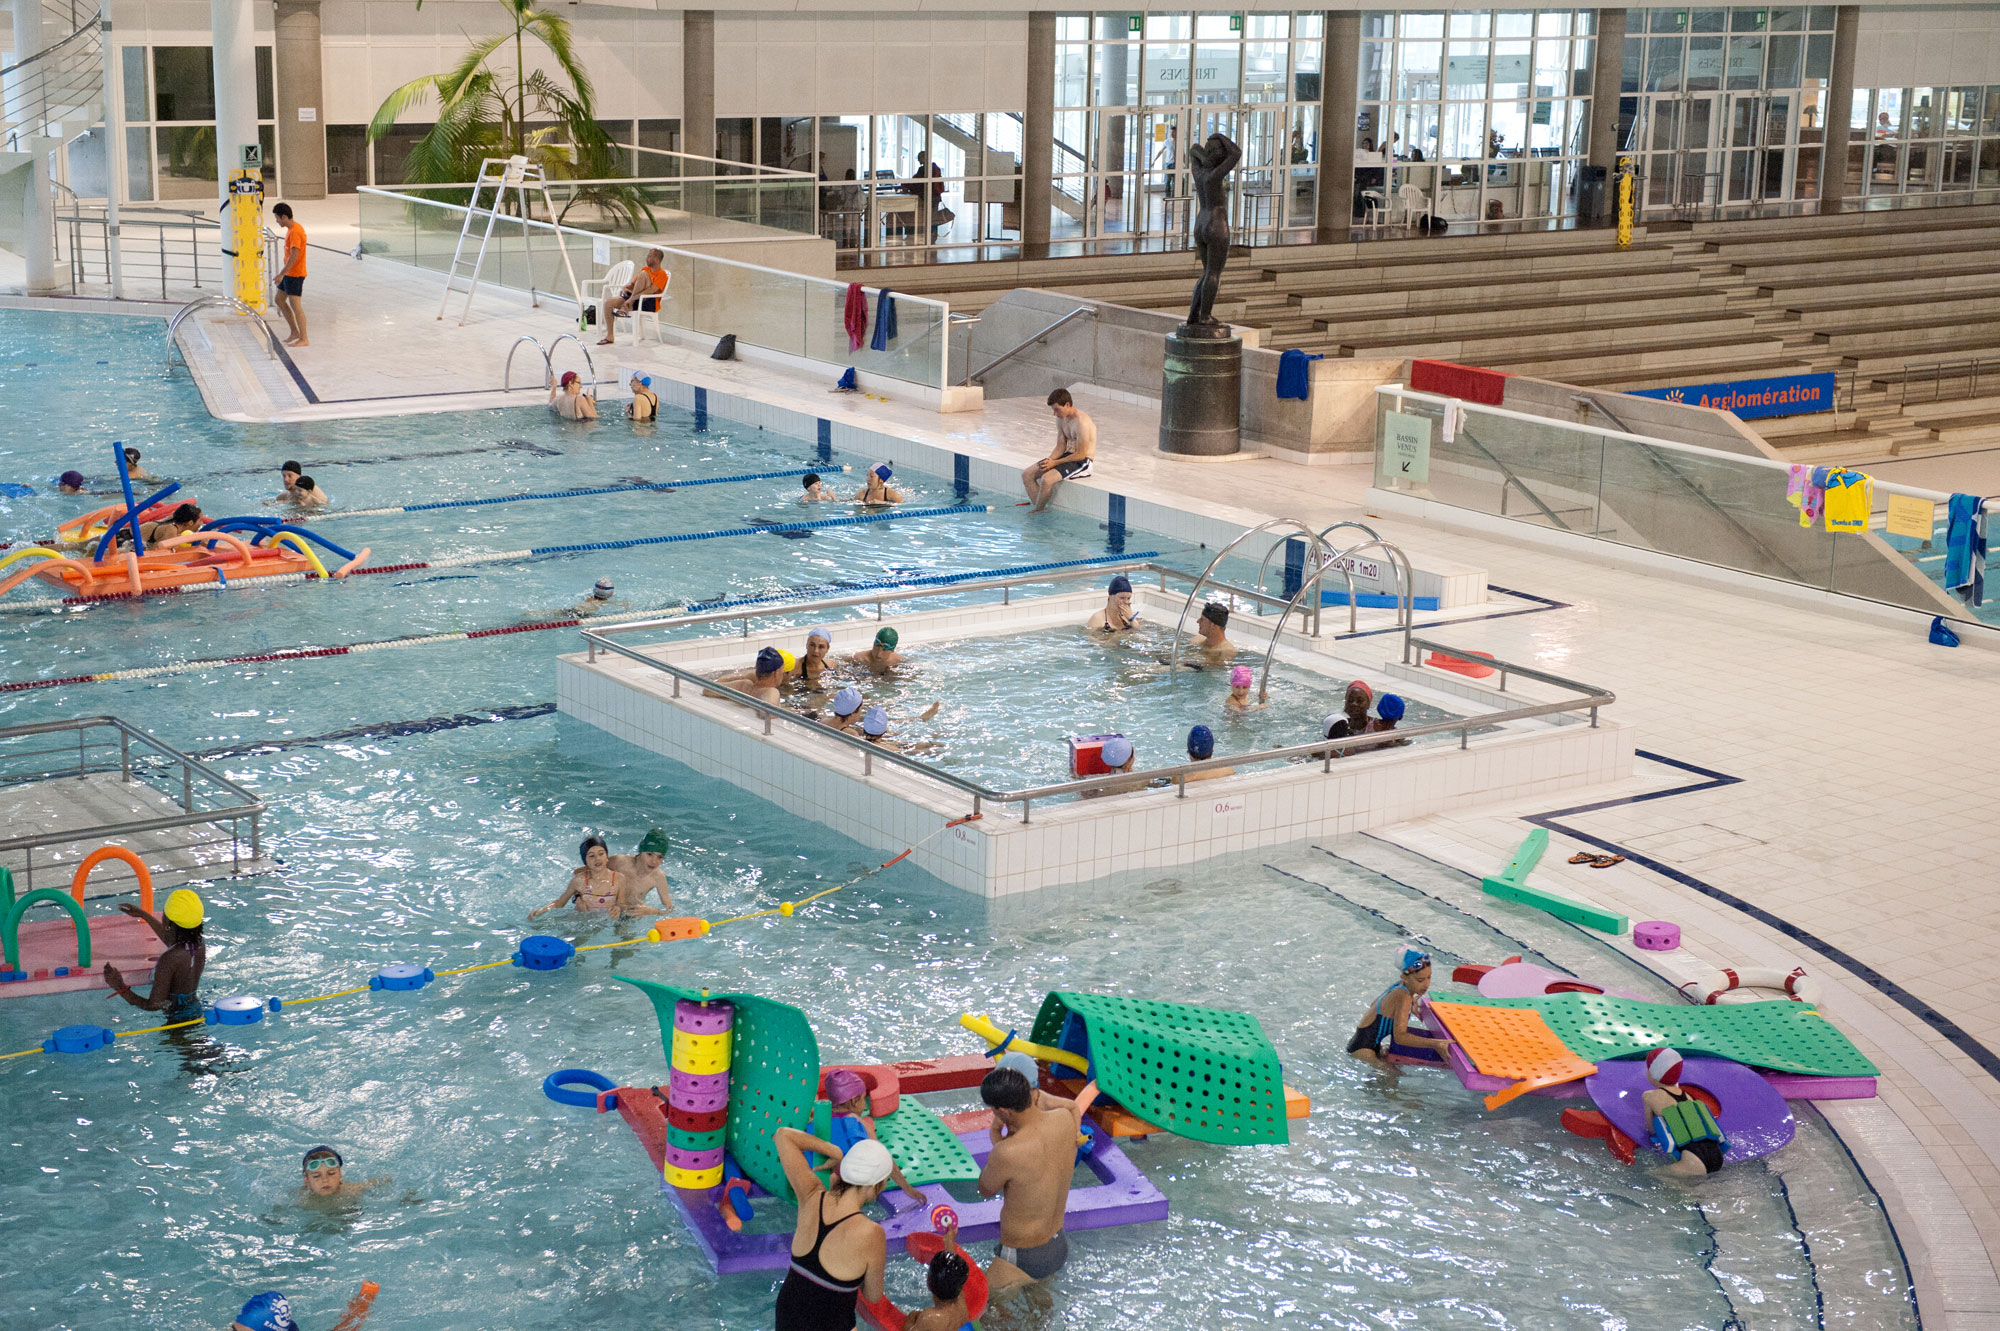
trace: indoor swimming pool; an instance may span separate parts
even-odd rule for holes
[[[624,1123],[545,1099],[542,1078],[570,1066],[649,1086],[668,1074],[650,1004],[613,974],[760,994],[803,1009],[829,1063],[983,1052],[958,1015],[1025,1025],[1050,989],[1122,993],[1254,1012],[1314,1108],[1285,1145],[1226,1149],[1161,1134],[1126,1149],[1171,1202],[1167,1222],[1078,1234],[1049,1308],[1023,1325],[1098,1329],[1457,1327],[1647,1331],[1915,1326],[1906,1265],[1875,1191],[1809,1105],[1783,1154],[1726,1171],[1695,1195],[1562,1130],[1556,1101],[1527,1096],[1493,1113],[1441,1072],[1382,1073],[1347,1056],[1347,1038],[1412,936],[1428,940],[1444,992],[1451,965],[1521,954],[1665,998],[1665,985],[1579,931],[1526,908],[1478,899],[1477,882],[1365,836],[1110,878],[1045,899],[980,900],[904,864],[789,917],[749,919],[696,941],[593,952],[547,975],[501,965],[402,994],[363,993],[278,1012],[260,1024],[136,1036],[101,1054],[0,1060],[0,1173],[11,1223],[0,1261],[0,1324],[39,1328],[219,1326],[255,1290],[285,1289],[304,1326],[327,1327],[362,1279],[382,1285],[371,1327],[446,1330],[584,1325],[751,1331],[771,1325],[774,1277],[711,1274]],[[0,684],[173,666],[169,672],[0,692],[5,724],[111,712],[211,761],[264,799],[271,872],[206,885],[210,952],[203,995],[311,996],[354,987],[392,961],[446,970],[505,959],[564,883],[587,831],[628,852],[651,826],[666,832],[676,912],[725,920],[853,880],[883,859],[851,840],[554,712],[555,656],[580,646],[573,626],[303,658],[283,653],[561,621],[606,576],[621,610],[649,613],[722,598],[1147,551],[1194,571],[1209,554],[1087,520],[973,492],[991,511],[670,544],[0,615]],[[100,500],[54,497],[46,479],[73,466],[104,484],[114,438],[218,513],[259,511],[284,459],[300,459],[336,502],[312,528],[388,564],[852,515],[850,505],[798,506],[795,478],[346,518],[337,510],[777,471],[818,464],[813,444],[668,410],[655,428],[562,426],[537,408],[281,428],[213,422],[186,379],[163,380],[154,322],[0,313],[0,374],[23,407],[0,453],[0,477],[38,491],[0,502],[0,539],[21,543]],[[929,649],[909,698],[941,696],[955,745],[981,762],[1043,763],[1061,734],[1126,728],[1161,762],[1205,719],[1226,749],[1264,746],[1338,708],[1292,663],[1274,672],[1271,710],[1219,721],[1220,680],[1156,672],[1157,635],[1107,648],[1062,631]],[[152,1024],[94,992],[0,1001],[0,1053],[29,1048],[65,1023]],[[322,1141],[346,1154],[348,1178],[392,1180],[335,1211],[299,1203],[299,1156]],[[582,943],[637,936],[634,925],[553,916],[534,925]],[[973,705],[973,687],[1008,666],[1015,677],[1007,724]],[[1121,726],[1053,695],[1061,677],[1131,709]],[[911,507],[952,508],[961,498],[949,481],[908,472]],[[918,1297],[920,1269],[892,1259],[889,1292],[907,1307]]]

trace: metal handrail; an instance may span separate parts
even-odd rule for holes
[[[1977,397],[1980,374],[1989,362],[1989,358],[1970,357],[1905,365],[1896,375],[1898,383],[1898,411],[1907,405],[1909,386],[1913,378],[1919,379],[1928,378],[1932,384],[1933,392],[1930,401],[1934,403],[1942,401],[1942,381],[1949,371],[1963,370],[1968,378],[1968,397]],[[1872,376],[1877,383],[1885,382],[1889,375]]]
[[[565,341],[573,342],[578,346],[585,359],[590,378],[590,384],[594,390],[597,383],[593,360],[588,349],[580,338],[575,333],[565,333],[552,340],[544,354],[550,379],[554,377],[553,364],[553,354],[556,348]]]
[[[1614,693],[1530,667],[1487,657],[1496,668],[1573,691],[1574,698],[1356,737],[1330,746],[1323,737],[1306,743],[1149,769],[1011,790],[997,790],[840,731],[777,704],[770,704],[696,672],[611,641],[611,626],[582,630],[593,663],[598,651],[609,652],[671,676],[676,699],[684,682],[746,708],[763,718],[766,737],[777,720],[809,730],[812,734],[863,753],[863,776],[872,775],[873,763],[878,759],[969,795],[976,815],[984,802],[1020,804],[1023,824],[1030,823],[1033,801],[1074,794],[1121,793],[1148,786],[1173,785],[1184,799],[1187,777],[1198,772],[1279,760],[1320,759],[1329,772],[1332,759],[1354,749],[1384,746],[1431,734],[1457,733],[1465,749],[1472,729],[1588,709],[1592,727],[1598,725],[1598,710],[1616,701]],[[767,613],[818,612],[835,604],[830,601],[772,607]],[[1450,655],[1467,650],[1424,639],[1414,639],[1413,644]],[[637,624],[616,627],[630,631]]]
[[[1265,521],[1234,538],[1215,555],[1202,575],[1196,581],[1177,621],[1169,664],[1170,669],[1178,666],[1181,642],[1187,615],[1196,597],[1215,569],[1237,546],[1257,535],[1284,528],[1292,528],[1308,542],[1308,552],[1316,566],[1324,564],[1325,546],[1312,529],[1300,520],[1291,518],[1278,518]],[[1318,633],[1318,611],[1316,606],[1313,615],[1313,637]],[[1290,538],[1282,535],[1272,547]],[[1259,594],[1262,594],[1260,570]],[[1271,551],[1267,550],[1266,562]]]
[[[1378,548],[1388,555],[1397,575],[1398,599],[1398,622],[1405,632],[1404,663],[1409,664],[1414,617],[1413,576],[1408,558],[1399,547],[1378,537],[1328,556],[1327,561],[1314,571],[1314,576],[1302,579],[1285,612],[1280,615],[1266,652],[1259,683],[1259,700],[1268,701],[1268,675],[1287,617],[1299,598],[1311,592],[1318,597],[1322,576],[1328,566],[1339,566],[1346,572],[1351,610],[1355,600],[1351,563],[1352,556],[1363,550]],[[1351,625],[1355,622],[1351,613]]]
[[[548,351],[531,335],[519,335],[510,348],[503,369],[503,392],[511,392],[511,363],[520,344],[524,342],[533,345],[544,361],[545,369],[543,388],[549,387],[553,378],[553,372]]]
[[[278,343],[269,326],[258,312],[234,296],[217,293],[210,293],[196,298],[185,305],[170,319],[167,336],[166,372],[171,376],[178,333],[184,321],[201,308],[224,306],[251,319],[265,335],[268,352],[273,359],[279,359]],[[186,364],[184,352],[181,363]]]
[[[1351,520],[1345,520],[1329,525],[1317,534],[1322,546],[1327,546],[1326,537],[1332,531],[1351,527],[1363,531],[1371,538],[1379,538],[1378,533],[1363,523]],[[1256,585],[1260,591],[1266,586],[1265,577],[1271,556],[1280,545],[1275,542],[1267,551],[1260,565]],[[1356,626],[1352,613],[1350,619],[1350,632]],[[1350,575],[1350,607],[1352,610],[1352,580]]]
[[[1372,540],[1381,540],[1379,533],[1365,523],[1353,520],[1341,520],[1321,529],[1318,535],[1322,543],[1331,545],[1327,538],[1332,532],[1349,528],[1359,530]],[[1358,604],[1353,583],[1351,565],[1342,565],[1347,575],[1350,616],[1349,633],[1355,632],[1358,627]],[[1323,591],[1323,569],[1320,580]]]
[[[267,806],[253,794],[212,767],[113,715],[96,715],[0,728],[0,742],[35,735],[75,732],[78,737],[78,759],[75,765],[59,771],[32,774],[28,779],[58,775],[84,775],[90,772],[86,731],[107,726],[118,732],[119,761],[116,768],[126,782],[132,780],[134,742],[180,768],[182,813],[24,835],[0,839],[0,853],[26,851],[23,885],[32,890],[33,851],[41,847],[132,836],[139,833],[206,824],[232,823],[232,847],[241,841],[233,825],[247,818],[251,824],[250,855],[253,860],[261,857],[260,820]],[[193,776],[197,773],[237,802],[219,808],[195,809]],[[234,855],[234,868],[241,870],[241,854]]]
[[[1042,343],[1057,330],[1074,320],[1086,316],[1096,316],[1098,312],[1094,306],[1079,306],[1060,317],[1036,334],[1000,355],[975,372],[970,372],[960,382],[963,386],[983,377],[999,366],[1032,346]]]

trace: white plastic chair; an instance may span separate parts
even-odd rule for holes
[[[1396,193],[1402,215],[1400,221],[1404,226],[1413,226],[1421,216],[1429,211],[1427,196],[1422,188],[1411,182],[1405,182]]]
[[[633,279],[636,270],[633,260],[624,260],[610,267],[603,278],[583,284],[586,303],[596,305],[600,319],[605,318],[605,302],[612,294],[623,290]],[[667,295],[664,291],[643,299],[623,315],[632,320],[635,339],[642,339],[646,326],[650,322],[655,340],[663,343],[658,308]]]
[[[1384,195],[1379,191],[1370,189],[1361,192],[1365,207],[1364,218],[1364,226],[1373,227],[1381,224],[1386,218]]]

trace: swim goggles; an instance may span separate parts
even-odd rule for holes
[[[342,1162],[335,1157],[321,1156],[304,1162],[304,1170],[308,1173],[319,1172],[324,1169],[338,1169],[342,1167]]]

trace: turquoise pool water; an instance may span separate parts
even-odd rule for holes
[[[565,1065],[650,1084],[666,1072],[649,1005],[612,973],[759,991],[805,1009],[831,1062],[976,1051],[960,1012],[1024,1022],[1049,988],[1126,992],[1256,1012],[1315,1110],[1286,1146],[1230,1152],[1163,1137],[1131,1149],[1174,1207],[1165,1224],[1080,1235],[1042,1324],[1076,1328],[1361,1327],[1912,1327],[1905,1270],[1875,1196],[1810,1110],[1787,1151],[1688,1193],[1559,1130],[1554,1102],[1528,1099],[1490,1116],[1451,1080],[1421,1072],[1386,1081],[1343,1054],[1351,1021],[1380,990],[1408,933],[1426,935],[1445,964],[1528,951],[1634,988],[1659,987],[1578,933],[1518,907],[1488,906],[1496,930],[1448,904],[1465,880],[1363,839],[1203,864],[1198,874],[1141,874],[999,907],[959,894],[904,864],[797,917],[733,925],[696,944],[602,953],[549,976],[500,967],[403,995],[369,994],[292,1009],[256,1027],[123,1039],[109,1055],[0,1062],[0,1170],[10,1242],[0,1248],[0,1323],[11,1329],[223,1326],[249,1292],[284,1288],[307,1328],[327,1327],[362,1278],[383,1285],[371,1328],[635,1326],[743,1331],[770,1326],[774,1280],[709,1275],[622,1122],[549,1103],[540,1080]],[[668,832],[677,905],[715,919],[852,879],[880,855],[552,712],[554,655],[576,641],[558,630],[360,655],[261,663],[0,695],[7,723],[111,711],[215,760],[268,801],[273,872],[211,885],[208,993],[303,997],[356,985],[391,960],[449,968],[504,958],[562,881],[583,831],[602,830],[622,848],[655,824]],[[680,416],[644,437],[612,422],[577,434],[529,411],[278,430],[210,422],[186,382],[161,382],[156,324],[0,313],[0,381],[20,408],[0,454],[5,477],[36,480],[125,438],[162,474],[190,476],[212,512],[268,498],[277,461],[306,459],[343,507],[587,483],[623,475],[730,475],[808,456],[808,444],[722,425],[698,438]],[[1013,511],[786,540],[760,537],[480,570],[123,603],[0,619],[0,682],[392,635],[429,625],[505,625],[566,605],[607,570],[639,605],[867,576],[1101,555],[1107,533],[1063,514],[1027,527]],[[542,534],[674,531],[790,509],[781,486],[578,504],[503,506],[445,518],[352,520],[382,559],[539,544]],[[91,994],[0,1001],[0,1053],[28,1047],[64,1023],[148,1026],[144,1014]],[[351,1176],[394,1179],[342,1214],[297,1205],[298,1156],[323,1140],[347,1154]],[[37,495],[0,508],[0,539],[37,534],[82,505]],[[913,1301],[918,1269],[894,1268],[891,1292]],[[608,941],[618,926],[563,927],[579,941]]]

